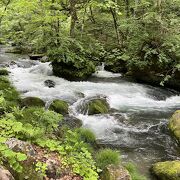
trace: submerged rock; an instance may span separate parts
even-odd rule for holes
[[[6,169],[4,167],[0,166],[0,180],[14,180],[14,178],[10,172]]]
[[[14,66],[12,65],[16,65],[18,64],[14,61],[11,61],[9,65],[12,66],[10,65]]]
[[[177,110],[173,115],[169,122],[169,125],[168,126],[170,130],[179,142],[180,142],[180,110]]]
[[[50,80],[45,80],[44,83],[44,85],[50,88],[54,88],[56,84],[54,81]]]
[[[109,106],[105,98],[103,99],[94,99],[89,101],[88,104],[88,115],[100,114],[104,114],[109,112]]]
[[[105,168],[105,171],[104,169],[100,177],[101,180],[132,180],[132,179],[128,171],[122,166],[109,165],[109,166]]]
[[[44,107],[45,106],[45,102],[39,98],[37,97],[27,97],[21,100],[21,106],[24,107],[33,107],[31,106]]]
[[[54,100],[51,104],[49,108],[49,109],[61,114],[64,115],[68,114],[68,112],[69,106],[67,102],[62,100]]]
[[[177,161],[169,161],[163,162],[159,162],[153,165],[152,169],[153,173],[157,176],[159,180],[180,180],[180,161],[176,160]]]

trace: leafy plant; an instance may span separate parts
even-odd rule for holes
[[[34,169],[44,177],[46,176],[47,164],[39,161],[34,165],[37,167]]]

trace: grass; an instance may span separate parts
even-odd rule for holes
[[[132,163],[130,163],[130,162],[126,164],[125,167],[129,172],[131,176],[132,180],[147,180],[146,177],[142,176],[138,171],[137,167]]]
[[[102,149],[104,150],[100,150],[96,155],[96,162],[98,167],[103,170],[106,167],[111,164],[114,165],[118,165],[120,161],[119,154],[119,152],[109,149]]]
[[[78,131],[79,134],[82,140],[87,143],[92,144],[96,143],[96,136],[95,135],[90,129],[80,128]]]

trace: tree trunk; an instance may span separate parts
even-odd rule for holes
[[[125,0],[126,12],[126,17],[128,18],[130,15],[130,6],[129,8],[130,5],[129,0]]]
[[[77,19],[76,6],[75,8],[76,4],[76,0],[70,0],[70,12],[71,18],[70,31],[70,35],[73,39],[75,36],[75,26]]]
[[[112,8],[110,8],[111,13],[113,18],[115,31],[116,31],[117,41],[119,45],[121,44],[120,41],[120,34],[118,29],[117,18],[115,10]]]

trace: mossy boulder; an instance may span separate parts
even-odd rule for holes
[[[53,72],[55,76],[61,77],[71,81],[81,81],[85,80],[92,75],[95,71],[95,67],[93,63],[90,61],[84,60],[81,62],[77,63],[77,61],[73,61],[65,62],[61,61],[61,62],[54,61],[52,62]]]
[[[153,165],[152,169],[153,173],[157,176],[159,180],[180,180],[180,161],[176,160],[177,161],[169,161],[163,162],[159,162]]]
[[[51,104],[49,108],[49,109],[61,114],[64,115],[68,114],[68,112],[69,106],[67,102],[62,100],[54,100]]]
[[[100,177],[101,180],[132,180],[132,179],[128,171],[122,166],[109,165],[109,166],[104,169]]]
[[[32,106],[39,107],[44,107],[45,106],[45,102],[41,99],[37,97],[27,97],[21,100],[21,106],[24,107],[34,107]]]
[[[88,115],[101,114],[105,114],[109,112],[109,105],[106,100],[105,98],[103,99],[94,99],[89,101],[88,104]]]
[[[0,75],[8,75],[9,74],[8,70],[7,70],[3,68],[1,69],[0,70]]]
[[[169,122],[169,125],[168,126],[170,130],[179,142],[180,142],[180,110],[177,110],[173,115]]]

